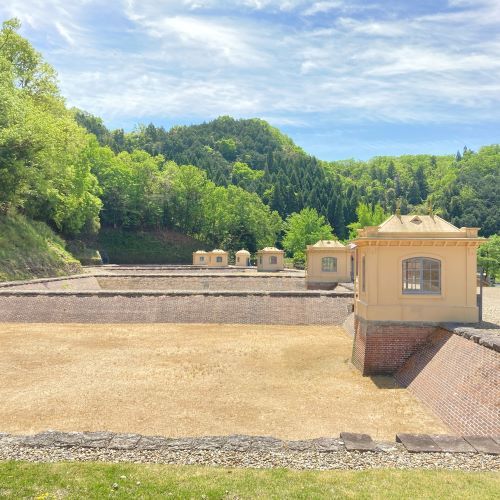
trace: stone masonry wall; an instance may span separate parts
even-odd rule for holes
[[[368,322],[360,318],[355,317],[352,362],[364,375],[393,374],[402,366],[409,357],[425,344],[429,336],[436,330],[436,326],[421,324],[405,324],[393,322]]]
[[[500,435],[500,353],[440,328],[431,335],[425,346],[408,359],[404,365],[396,372],[395,377],[400,384],[407,388],[431,409],[456,432],[465,434],[486,435]]]
[[[233,290],[246,291],[259,290],[272,291],[305,290],[306,286],[304,277],[283,277],[233,276],[207,276],[199,275],[197,276],[172,276],[164,277],[160,276],[152,277],[143,276],[125,277],[101,277],[97,276],[98,281],[102,289],[109,290]]]
[[[38,279],[18,282],[0,283],[0,291],[5,290],[51,290],[74,291],[99,290],[100,286],[97,279],[93,276],[89,275],[80,275],[68,277]]]
[[[47,294],[27,293],[23,296],[15,295],[0,295],[0,322],[50,322],[73,323],[142,323],[146,322],[167,323],[229,323],[306,325],[310,324],[327,325],[341,325],[349,314],[352,298],[348,296],[329,296],[325,295],[307,296],[300,294],[296,296],[261,294],[190,294],[124,294],[81,292],[79,293],[57,293]]]

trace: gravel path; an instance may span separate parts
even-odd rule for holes
[[[200,465],[230,467],[310,469],[317,470],[340,469],[356,470],[382,468],[411,469],[415,468],[432,469],[454,469],[470,471],[500,471],[500,457],[486,454],[416,453],[406,452],[401,445],[391,443],[386,445],[386,451],[372,452],[350,452],[343,450],[330,452],[283,450],[252,451],[208,450],[127,450],[93,449],[73,447],[64,449],[52,447],[42,448],[31,448],[15,445],[0,445],[0,460],[20,460],[34,462],[84,461],[151,463],[186,465]]]
[[[483,321],[492,324],[498,325],[499,329],[496,333],[500,334],[500,286],[494,287],[483,287]]]

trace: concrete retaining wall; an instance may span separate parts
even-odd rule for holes
[[[396,380],[414,394],[456,432],[465,434],[488,435],[500,435],[500,353],[443,329],[439,328],[430,336],[426,345],[408,359],[404,365],[395,375]]]

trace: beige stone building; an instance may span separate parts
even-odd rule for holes
[[[197,250],[199,251],[193,252],[193,265],[196,266],[207,266],[209,262],[209,256],[208,252],[201,250]]]
[[[338,241],[334,240],[320,240],[316,244],[307,246],[306,279],[307,287],[311,289],[327,289],[334,288],[337,283],[348,282],[352,281],[353,265],[353,252],[350,247],[344,245]]]
[[[209,254],[209,267],[224,267],[228,266],[228,252],[221,249],[213,249]]]
[[[284,269],[284,251],[278,249],[274,247],[265,247],[257,252],[257,271],[266,271],[270,272],[275,271],[280,271]]]
[[[360,229],[355,244],[356,275],[355,282],[355,335],[353,362],[365,373],[389,373],[395,370],[413,349],[435,331],[437,325],[448,322],[469,323],[478,322],[478,310],[476,294],[476,256],[478,247],[484,239],[478,237],[478,228],[458,228],[436,215],[393,215],[381,225]]]
[[[240,267],[247,267],[251,265],[250,260],[251,255],[250,252],[244,249],[241,249],[235,253],[235,266]]]

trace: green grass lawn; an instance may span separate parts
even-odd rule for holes
[[[47,500],[54,498],[186,498],[230,499],[257,498],[298,498],[303,499],[326,498],[427,499],[458,499],[497,498],[500,490],[500,475],[493,473],[470,473],[458,471],[390,470],[352,471],[294,471],[282,469],[263,470],[139,464],[72,463],[36,464],[22,462],[0,462],[0,498],[34,498]]]

